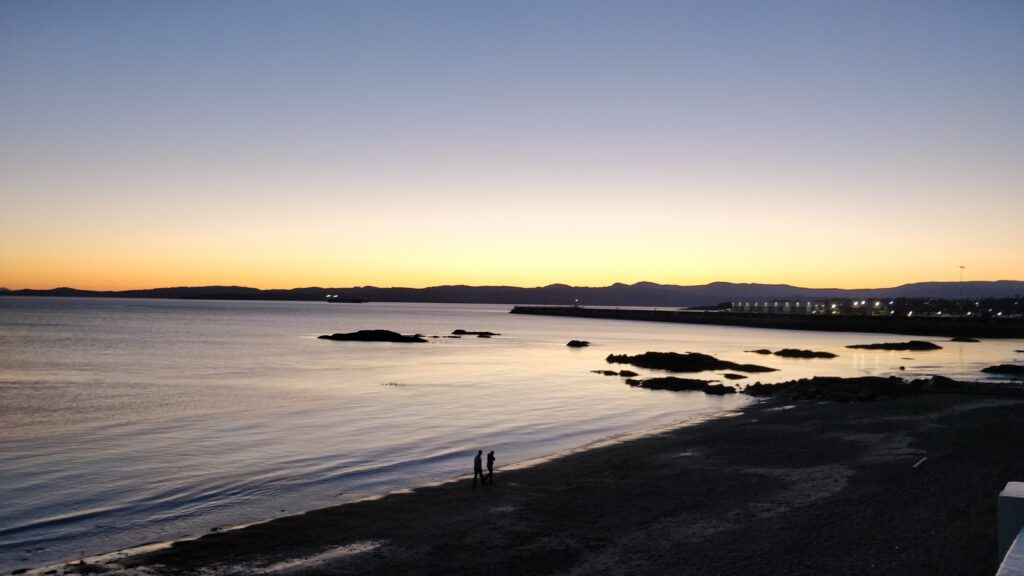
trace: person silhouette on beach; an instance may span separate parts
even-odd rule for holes
[[[477,487],[476,486],[477,478],[479,476],[482,486],[485,480],[482,469],[482,450],[478,450],[478,452],[474,459],[474,465],[473,488]]]
[[[487,458],[487,468],[488,472],[486,477],[487,483],[493,484],[493,467],[495,459],[494,452],[493,450],[488,453]]]

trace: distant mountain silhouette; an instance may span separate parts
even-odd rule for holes
[[[192,299],[231,300],[292,300],[307,301],[324,300],[327,294],[336,294],[341,299],[365,299],[372,302],[410,302],[568,305],[576,301],[585,306],[645,306],[670,307],[707,306],[739,300],[795,300],[845,298],[960,298],[989,298],[1016,297],[1024,295],[1024,281],[1001,280],[989,282],[927,282],[907,284],[889,288],[865,289],[805,288],[782,284],[742,284],[722,282],[693,286],[664,285],[648,282],[640,282],[630,285],[618,283],[605,287],[577,287],[561,284],[529,288],[506,286],[475,286],[457,285],[422,288],[385,288],[370,286],[343,288],[325,288],[317,287],[265,290],[234,286],[176,287],[123,291],[90,291],[64,287],[47,290],[17,290],[5,292],[6,296],[46,296]]]

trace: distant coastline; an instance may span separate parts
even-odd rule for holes
[[[93,291],[64,287],[45,290],[28,289],[0,291],[1,296],[25,296],[234,300],[325,301],[329,293],[342,300],[378,302],[568,305],[578,302],[588,306],[640,306],[675,307],[713,306],[724,302],[761,299],[788,300],[855,298],[921,298],[970,299],[1024,297],[1024,281],[1000,280],[995,281],[947,282],[921,282],[886,288],[864,289],[808,288],[782,284],[769,284],[716,282],[704,285],[684,286],[640,282],[630,285],[618,283],[604,287],[581,287],[559,284],[537,287],[449,285],[419,288],[365,286],[344,288],[311,287],[267,290],[237,286],[174,287],[120,291]]]

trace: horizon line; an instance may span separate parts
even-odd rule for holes
[[[299,286],[288,288],[260,288],[235,284],[214,284],[163,286],[144,288],[104,289],[77,288],[70,286],[58,286],[50,288],[14,288],[0,287],[0,292],[20,292],[24,291],[51,292],[61,290],[70,290],[82,292],[109,293],[140,292],[162,290],[216,288],[254,290],[262,292],[277,291],[316,290],[349,290],[364,289],[387,290],[426,290],[438,288],[496,288],[529,290],[556,287],[564,287],[578,289],[605,289],[617,286],[634,287],[642,285],[653,285],[663,287],[698,288],[721,284],[740,286],[786,287],[810,290],[841,290],[845,291],[894,289],[917,284],[989,284],[1011,282],[1024,282],[1024,280],[1000,279],[996,280],[929,280],[910,282],[892,286],[844,288],[835,286],[820,287],[802,286],[786,283],[740,282],[718,280],[702,284],[666,284],[650,281],[638,281],[633,283],[617,282],[604,286],[574,285],[561,282],[535,286],[520,286],[508,284],[442,284],[419,287],[409,286],[379,286],[373,285],[339,286]]]

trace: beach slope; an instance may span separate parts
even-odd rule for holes
[[[343,505],[179,543],[167,549],[124,559],[116,564],[82,566],[114,574],[642,574],[745,575],[812,574],[990,575],[996,570],[996,496],[1008,480],[1024,480],[1024,404],[1018,399],[935,394],[856,404],[768,401],[750,406],[738,415],[574,454],[522,470],[497,471],[494,485],[472,489],[469,479],[372,500]]]

